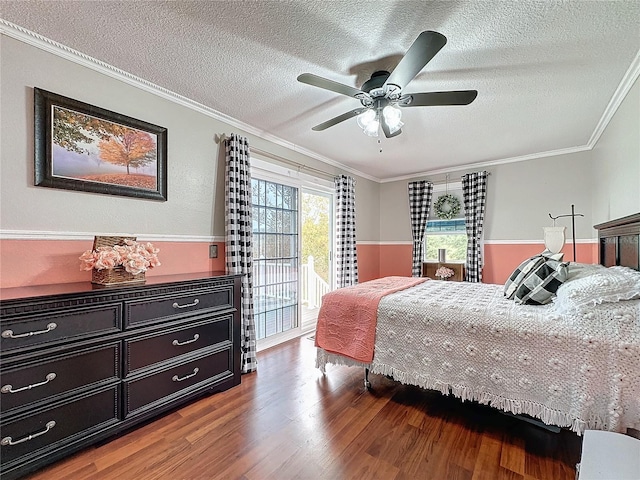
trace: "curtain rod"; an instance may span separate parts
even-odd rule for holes
[[[322,170],[294,161],[261,149],[250,146],[250,151],[262,156],[281,162],[294,167],[298,170],[299,173],[305,173],[301,171],[303,170],[309,171],[333,180],[339,174],[331,174]],[[225,133],[215,136],[216,143],[222,143],[224,140],[229,138]]]

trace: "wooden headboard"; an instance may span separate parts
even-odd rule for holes
[[[593,226],[598,231],[599,245],[599,256],[600,264],[608,267],[618,265],[640,270],[640,213],[614,220]]]

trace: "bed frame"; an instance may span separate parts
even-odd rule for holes
[[[593,227],[598,231],[599,251],[599,258],[600,264],[607,267],[612,266],[624,266],[638,270],[640,270],[640,213],[631,215],[596,225]],[[366,389],[371,389],[371,384],[369,378],[369,369],[365,367],[364,376],[364,384]]]
[[[618,219],[596,225],[593,227],[598,230],[599,246],[599,263],[607,267],[618,265],[640,270],[640,213],[638,213]]]

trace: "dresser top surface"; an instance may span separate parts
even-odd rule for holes
[[[130,290],[179,282],[183,282],[212,279],[236,276],[238,275],[229,275],[222,271],[210,271],[204,272],[179,274],[156,276],[149,276],[144,283],[107,286],[93,284],[89,282],[65,283],[45,285],[37,285],[18,287],[0,289],[0,301],[15,300],[26,298],[40,297],[82,293],[91,292],[116,292],[120,290]]]

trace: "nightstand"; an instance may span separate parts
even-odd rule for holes
[[[453,276],[448,279],[450,281],[464,281],[465,277],[465,264],[462,262],[446,262],[428,261],[422,264],[422,277],[428,277],[432,279],[440,280],[440,278],[436,277],[435,273],[438,268],[442,266],[452,269],[455,272]]]

